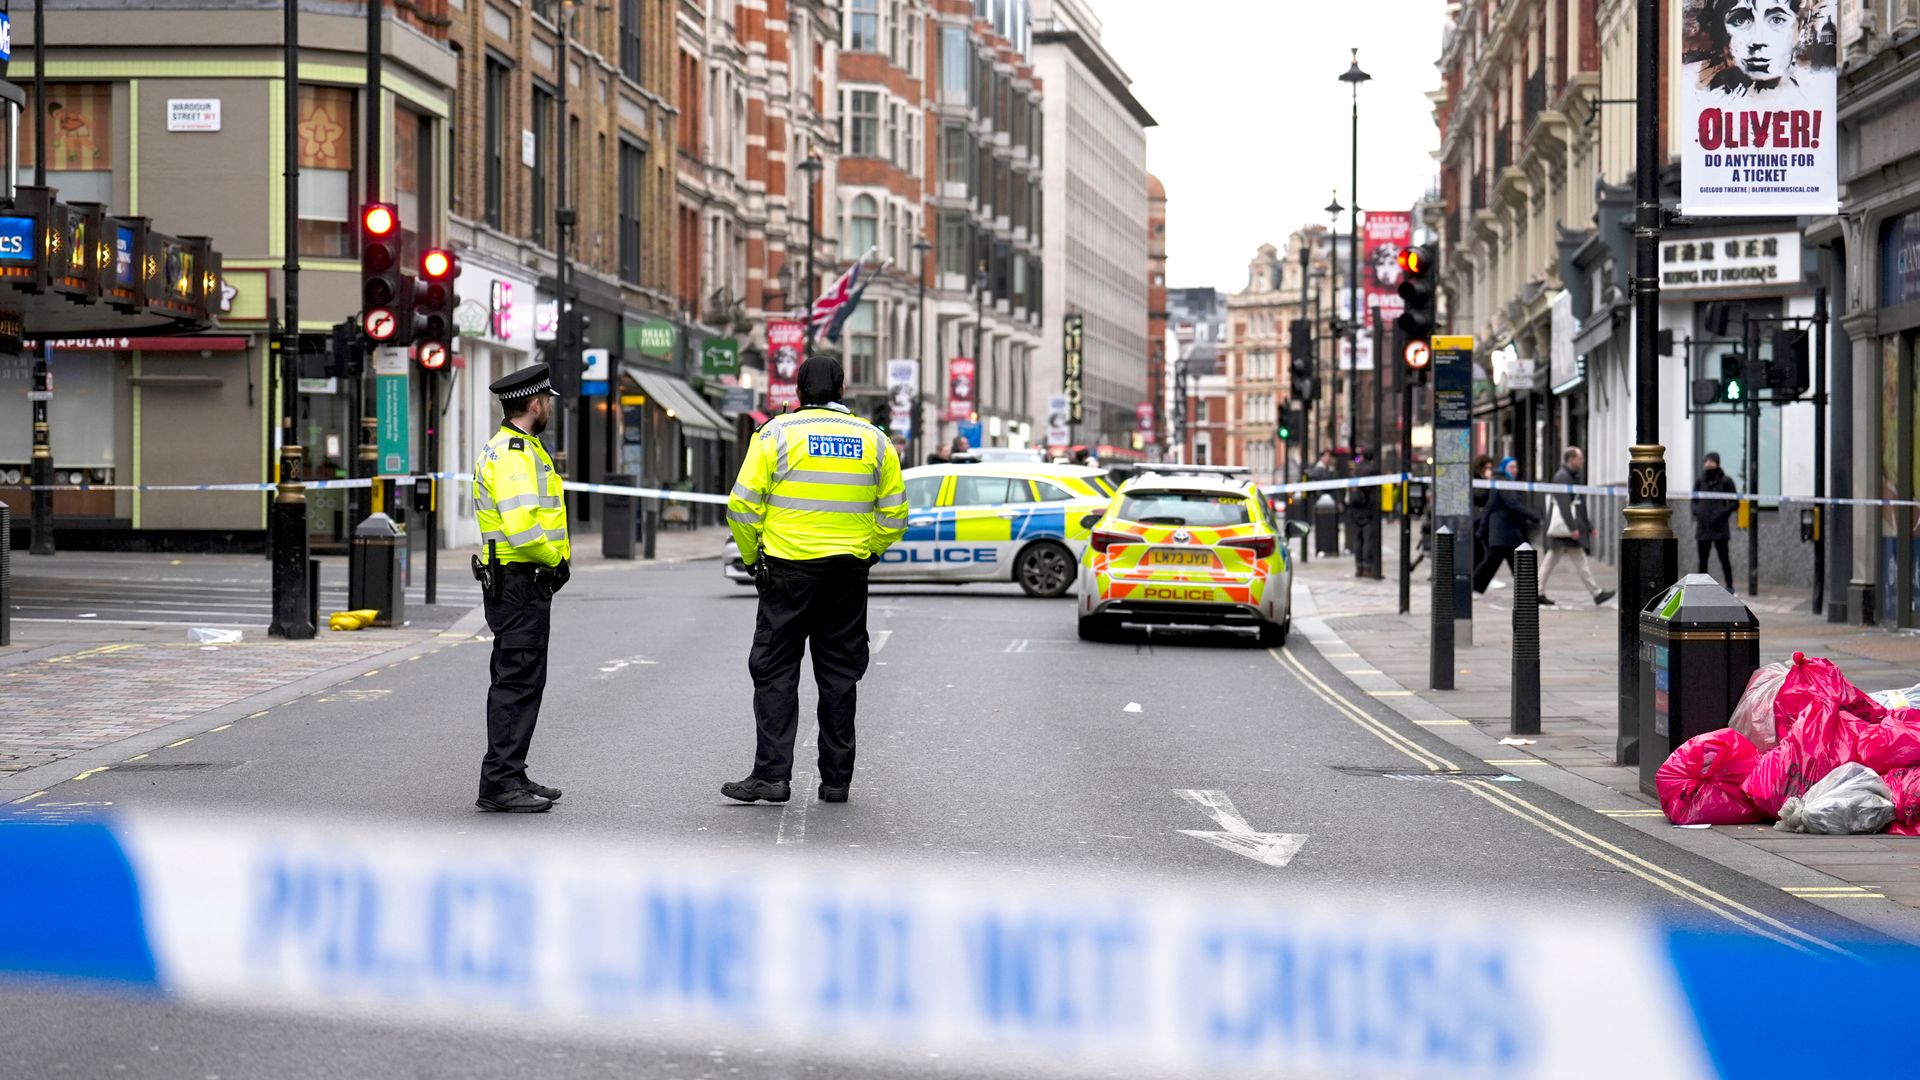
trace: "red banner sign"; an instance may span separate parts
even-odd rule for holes
[[[801,363],[804,344],[804,326],[800,321],[785,320],[768,322],[766,333],[768,352],[768,376],[767,405],[773,409],[785,409],[798,404],[797,386],[798,370]]]
[[[956,357],[949,360],[949,396],[948,419],[958,421],[971,421],[976,404],[976,362],[973,358]]]
[[[1144,438],[1151,440],[1155,433],[1155,409],[1153,404],[1149,402],[1141,402],[1136,407],[1137,428]]]
[[[1363,246],[1362,286],[1367,315],[1360,329],[1363,338],[1371,336],[1374,312],[1378,310],[1380,323],[1390,335],[1393,322],[1404,310],[1404,302],[1397,293],[1401,275],[1398,265],[1398,256],[1411,242],[1412,234],[1410,213],[1403,211],[1371,211],[1366,214],[1362,228]],[[1387,339],[1390,350],[1392,338]]]

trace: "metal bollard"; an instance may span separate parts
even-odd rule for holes
[[[10,572],[10,553],[12,541],[11,507],[0,502],[0,646],[10,645],[10,619],[11,597]]]
[[[1533,735],[1541,732],[1540,641],[1537,573],[1538,569],[1538,551],[1524,542],[1514,553],[1512,669],[1510,683],[1510,733],[1514,735]]]
[[[1443,526],[1434,535],[1430,646],[1430,690],[1454,690],[1454,534],[1451,526]]]
[[[321,561],[317,558],[310,558],[308,575],[310,620],[315,627],[323,625],[319,619],[321,589],[320,585]]]

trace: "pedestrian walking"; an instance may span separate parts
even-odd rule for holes
[[[818,692],[819,799],[831,803],[846,802],[854,770],[856,686],[868,667],[867,596],[869,567],[905,533],[908,507],[898,458],[885,434],[841,405],[845,379],[839,361],[818,355],[802,364],[797,380],[801,409],[769,423],[754,437],[728,503],[729,526],[760,593],[757,622],[749,660],[757,734],[756,764],[747,778],[721,786],[723,796],[742,801],[788,802],[798,719],[800,666],[803,652],[810,650]]]
[[[1381,568],[1375,562],[1379,549],[1380,512],[1379,505],[1379,488],[1371,486],[1356,486],[1348,490],[1348,502],[1357,577],[1377,578],[1382,576]],[[1351,474],[1356,478],[1378,475],[1377,463],[1363,446],[1354,450]]]
[[[1512,574],[1514,550],[1528,540],[1530,527],[1540,521],[1539,515],[1527,505],[1521,493],[1512,489],[1496,489],[1489,492],[1486,514],[1487,549],[1485,555],[1475,568],[1473,586],[1476,592],[1484,594],[1504,561]],[[1517,458],[1507,457],[1500,464],[1499,477],[1513,481],[1519,480]]]
[[[1472,560],[1470,565],[1476,568],[1485,557],[1487,542],[1486,538],[1487,520],[1486,510],[1491,492],[1485,488],[1473,487],[1472,492]],[[1479,455],[1472,464],[1472,477],[1474,481],[1487,481],[1493,478],[1495,463],[1489,455]]]
[[[1310,481],[1322,481],[1334,478],[1336,474],[1334,455],[1330,449],[1322,449],[1315,463],[1308,468],[1306,478]]]
[[[1695,536],[1700,573],[1709,574],[1709,557],[1711,552],[1717,551],[1727,589],[1733,590],[1733,579],[1729,555],[1731,531],[1729,521],[1738,504],[1734,499],[1694,497],[1690,510],[1695,523]],[[1710,450],[1704,458],[1702,471],[1694,486],[1697,493],[1718,493],[1730,495],[1737,492],[1736,483],[1722,470],[1720,454]]]
[[[525,813],[548,811],[563,793],[530,780],[525,766],[546,683],[552,597],[570,578],[570,543],[560,477],[539,437],[548,425],[556,396],[546,364],[537,364],[494,381],[489,388],[502,404],[503,423],[482,452],[474,470],[473,497],[486,559],[474,556],[473,570],[482,584],[486,622],[494,636],[486,714],[488,741],[481,769],[477,806],[484,811]]]
[[[1600,588],[1594,578],[1588,558],[1588,550],[1594,534],[1584,493],[1563,490],[1553,493],[1550,499],[1546,533],[1548,552],[1539,580],[1539,604],[1550,606],[1554,604],[1545,591],[1560,565],[1570,564],[1598,607],[1615,595],[1613,591]],[[1563,464],[1553,477],[1553,483],[1573,487],[1584,485],[1584,453],[1579,447],[1568,447],[1563,452]]]

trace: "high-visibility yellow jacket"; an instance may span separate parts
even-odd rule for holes
[[[505,423],[483,450],[475,467],[473,494],[483,550],[490,541],[497,541],[496,555],[501,563],[529,562],[553,567],[571,555],[561,479],[541,441]]]
[[[753,439],[728,502],[729,525],[746,564],[756,563],[762,550],[778,559],[807,560],[839,555],[876,556],[901,538],[907,526],[907,500],[897,454],[885,432],[836,405],[810,406],[767,422]]]

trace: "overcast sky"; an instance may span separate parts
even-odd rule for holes
[[[1428,189],[1437,171],[1431,155],[1439,143],[1426,93],[1439,86],[1438,59],[1445,4],[1437,0],[1091,0],[1103,24],[1102,41],[1133,81],[1133,91],[1160,125],[1148,131],[1148,168],[1165,183],[1168,196],[1169,286],[1213,286],[1230,293],[1244,288],[1249,259],[1262,241],[1284,248],[1287,236],[1303,223],[1325,223],[1329,194],[1337,186],[1341,204],[1350,206],[1350,91],[1338,78],[1349,66],[1349,48],[1359,46],[1361,66],[1373,79],[1360,88],[1360,188],[1363,208],[1405,209]]]

